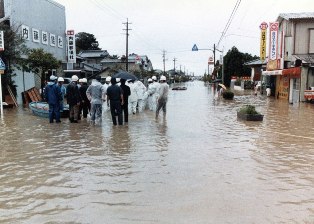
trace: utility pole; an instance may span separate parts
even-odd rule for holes
[[[126,31],[126,71],[128,71],[128,44],[129,30],[133,30],[131,29],[129,29],[129,24],[133,24],[128,22],[128,18],[127,17],[127,21],[126,23],[122,23],[126,25],[126,29],[122,29]]]
[[[165,56],[166,52],[167,51],[163,50],[163,75],[165,75]]]
[[[174,63],[174,74],[175,72],[175,63],[177,59],[175,58],[173,59]]]
[[[216,48],[214,43],[213,56],[214,54],[214,70],[215,68],[215,62],[216,64],[215,58],[215,54]]]

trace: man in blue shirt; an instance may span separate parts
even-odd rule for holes
[[[50,76],[50,81],[45,88],[45,97],[49,105],[49,119],[50,123],[53,123],[54,118],[56,119],[56,123],[60,123],[60,100],[62,99],[62,95],[61,91],[60,86],[56,84],[57,77],[53,75]]]

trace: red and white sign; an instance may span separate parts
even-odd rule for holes
[[[74,30],[68,30],[67,33],[67,50],[68,62],[71,63],[76,63],[76,54],[75,35]]]
[[[261,31],[262,30],[266,30],[268,28],[268,24],[266,22],[262,22],[260,26]]]
[[[209,57],[208,62],[208,64],[214,64],[214,60],[213,57]]]
[[[279,23],[277,22],[270,22],[270,34],[269,57],[270,60],[276,60],[278,56],[278,33]]]

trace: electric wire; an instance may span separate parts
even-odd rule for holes
[[[224,29],[220,38],[218,42],[217,46],[218,48],[221,41],[225,35],[230,26],[232,21],[239,6],[241,2],[241,0],[237,0],[236,5],[235,5],[233,10]]]

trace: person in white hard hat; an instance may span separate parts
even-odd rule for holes
[[[105,80],[105,83],[103,85],[104,89],[103,102],[104,102],[103,105],[103,110],[104,112],[108,112],[110,110],[110,106],[109,103],[111,103],[107,100],[106,99],[107,97],[106,98],[107,89],[111,84],[111,76],[107,76]],[[106,100],[107,102],[105,102]]]
[[[60,87],[56,84],[57,77],[53,75],[51,75],[50,78],[50,83],[49,81],[45,88],[45,97],[49,106],[49,122],[52,123],[53,123],[54,119],[56,119],[56,123],[60,123],[60,105],[61,95],[61,91]]]
[[[74,75],[71,77],[71,81],[73,81],[67,86],[66,91],[67,102],[69,105],[69,118],[71,123],[78,123],[79,113],[79,107],[81,102],[81,98],[79,90],[77,84],[78,80],[78,76]]]
[[[62,99],[60,101],[60,111],[63,112],[64,108],[64,98],[66,94],[66,89],[63,85],[64,81],[64,78],[62,77],[58,77],[57,81],[58,83],[59,88],[60,86],[61,94],[62,94],[61,97]]]
[[[137,80],[136,80],[134,84],[135,86],[135,91],[137,95],[137,105],[138,111],[139,113],[143,111],[144,110],[145,100],[144,95],[146,91],[146,87],[145,86],[141,81]]]
[[[161,84],[160,85],[159,92],[157,100],[156,118],[158,118],[160,109],[162,109],[164,117],[166,116],[166,106],[168,98],[169,86],[166,81],[166,77],[165,76],[161,76],[160,80]]]
[[[133,113],[134,114],[136,113],[136,109],[138,100],[136,90],[136,85],[134,84],[134,80],[130,80],[128,81],[128,85],[130,88],[130,95],[128,99],[128,110],[129,114]]]
[[[91,121],[94,125],[97,119],[98,122],[101,122],[102,116],[102,106],[103,100],[104,88],[102,84],[100,83],[101,79],[101,76],[97,76],[94,80],[93,78],[91,85],[88,88],[86,92],[87,97],[90,101],[91,105]]]
[[[86,92],[88,88],[87,80],[86,78],[82,78],[81,81],[81,87],[79,89],[80,94],[82,99],[80,107],[80,113],[83,112],[83,118],[87,118],[88,112],[90,112],[91,108],[91,105],[89,99],[87,97]]]
[[[152,76],[153,83],[153,87],[155,90],[152,96],[152,103],[153,111],[156,111],[157,107],[157,100],[159,96],[158,94],[159,94],[160,83],[158,81],[156,77],[157,76]]]
[[[147,90],[145,94],[147,97],[147,102],[149,110],[154,111],[156,111],[156,100],[154,104],[153,99],[153,95],[156,91],[156,88],[154,84],[153,85],[153,81],[150,77],[148,80],[148,86]]]

